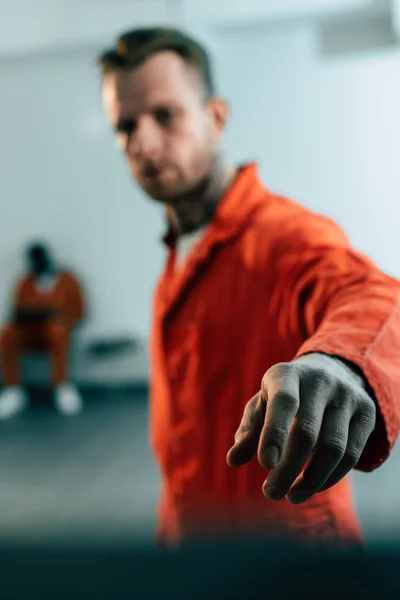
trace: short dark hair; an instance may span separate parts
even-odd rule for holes
[[[47,247],[45,243],[38,241],[40,242],[36,242],[32,243],[27,247],[26,251],[27,257],[28,255],[31,259],[37,256],[49,256],[50,252],[48,247]]]
[[[206,93],[209,98],[215,93],[211,59],[205,48],[193,38],[176,29],[164,28],[142,28],[129,31],[119,37],[114,47],[103,53],[99,58],[98,62],[103,74],[134,70],[147,59],[159,52],[168,51],[174,52],[197,71],[200,77]]]

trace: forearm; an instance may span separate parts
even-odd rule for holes
[[[312,352],[324,353],[339,359],[374,400],[377,408],[377,417],[375,430],[370,439],[357,468],[367,471],[374,469],[386,459],[396,441],[400,428],[400,395],[398,383],[400,379],[400,313],[399,294],[400,286],[393,280],[380,275],[365,281],[361,281],[349,288],[340,289],[332,298],[318,328],[299,350],[298,356]]]
[[[21,324],[38,324],[54,319],[58,317],[59,313],[56,308],[44,307],[17,307],[13,312],[12,319],[14,323]]]

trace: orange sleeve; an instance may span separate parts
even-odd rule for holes
[[[72,320],[74,324],[82,320],[85,314],[85,305],[83,293],[81,286],[78,281],[73,275],[69,273],[64,274],[67,295],[66,308],[67,314]]]
[[[27,303],[28,281],[28,277],[22,277],[17,283],[15,287],[14,293],[12,299],[12,308],[16,309],[25,307]]]
[[[306,340],[299,350],[297,356],[312,352],[325,353],[348,361],[360,369],[378,408],[377,425],[356,468],[370,472],[386,460],[399,434],[400,422],[400,282],[380,272],[371,261],[351,248],[342,232],[331,222],[318,217],[307,216],[302,235],[283,253],[277,264],[281,306],[289,306],[287,326],[301,330]]]

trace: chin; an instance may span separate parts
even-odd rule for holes
[[[170,204],[172,207],[174,204],[174,194],[169,194],[168,192],[157,190],[156,191],[152,190],[145,190],[146,194],[153,200],[156,202],[166,204]]]
[[[151,197],[154,200],[161,203],[167,203],[173,206],[177,200],[177,199],[181,197],[183,193],[181,189],[177,188],[162,186],[148,186],[143,188],[147,195]]]

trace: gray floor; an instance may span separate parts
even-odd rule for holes
[[[155,523],[155,513],[159,487],[158,472],[148,446],[147,404],[145,394],[133,396],[120,393],[89,399],[84,414],[71,420],[58,416],[47,403],[40,403],[19,418],[0,425],[0,540],[25,542],[72,541],[111,543],[126,540],[148,541],[152,539]],[[368,538],[400,539],[400,444],[387,463],[373,474],[355,474],[356,497],[360,516]]]
[[[128,539],[149,540],[153,535],[158,488],[158,473],[147,443],[148,433],[146,399],[129,397],[125,394],[112,395],[98,399],[91,398],[81,416],[69,419],[63,418],[53,411],[50,404],[40,403],[29,412],[9,422],[0,424],[0,539],[37,543],[52,541],[113,542]]]

